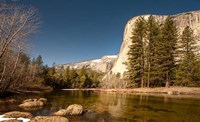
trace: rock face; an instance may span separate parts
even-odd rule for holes
[[[68,66],[71,69],[81,69],[83,67],[90,68],[96,71],[102,72],[106,72],[110,71],[113,66],[114,63],[117,57],[116,55],[111,55],[109,56],[105,56],[100,59],[98,59],[86,61],[81,62],[77,63],[72,63],[68,64],[60,65],[55,66],[55,69],[59,71],[59,70],[63,70],[67,68]]]
[[[114,64],[114,65],[111,70],[112,71],[107,74],[107,77],[109,77],[109,75],[115,75],[119,73],[123,76],[123,73],[128,70],[126,68],[126,67],[123,63],[127,61],[128,56],[127,55],[128,49],[129,51],[129,46],[131,43],[131,38],[130,40],[132,30],[134,27],[135,22],[138,18],[140,16],[137,16],[128,21],[128,22],[125,27],[124,35],[122,44],[119,55],[118,56]],[[179,30],[179,34],[181,34],[183,30],[186,26],[190,26],[193,30],[196,38],[197,40],[197,46],[200,46],[200,40],[198,40],[200,37],[200,11],[195,11],[191,12],[183,13],[171,16],[173,17],[173,18],[176,22]],[[168,16],[153,15],[156,19],[158,21],[162,24],[167,17]],[[151,15],[143,15],[143,16],[146,20]]]

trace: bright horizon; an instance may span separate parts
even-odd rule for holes
[[[132,18],[139,15],[151,14],[166,15],[172,15],[190,11],[200,10],[200,4],[199,0],[195,0],[188,2],[188,0],[182,0],[181,2],[178,0],[170,0],[166,1],[154,0],[149,1],[143,0],[137,1],[121,0],[115,1],[117,0],[84,0],[86,1],[78,0],[61,0],[57,1],[53,0],[17,0],[16,3],[21,3],[27,5],[32,5],[38,9],[41,21],[40,27],[37,33],[32,36],[29,41],[33,46],[33,51],[30,53],[31,57],[35,57],[38,55],[42,55],[44,63],[50,66],[55,62],[57,64],[63,64],[77,62],[94,59],[100,58],[105,55],[117,55],[119,52],[123,38],[124,28],[127,22]]]

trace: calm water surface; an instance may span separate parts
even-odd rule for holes
[[[22,111],[26,111],[30,112],[35,115],[50,115],[54,112],[60,109],[65,108],[71,104],[80,104],[86,109],[91,111],[83,115],[78,117],[68,117],[71,122],[200,122],[200,97],[198,96],[195,98],[186,98],[179,96],[172,97],[166,96],[159,96],[137,95],[133,95],[112,93],[103,93],[96,91],[57,91],[55,92],[48,93],[37,95],[17,95],[5,99],[9,99],[13,98],[20,101],[29,98],[35,98],[44,97],[48,99],[48,104],[42,108],[35,109],[29,110],[24,110],[17,107],[19,103],[14,104],[8,103],[0,103],[0,114],[3,114],[4,112],[17,110]]]

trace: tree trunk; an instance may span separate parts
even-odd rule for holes
[[[147,86],[149,89],[150,83],[150,66],[151,66],[149,62],[148,71],[147,82]]]
[[[166,82],[165,87],[169,88],[169,73],[167,71],[166,76]]]
[[[142,75],[141,82],[141,86],[143,89],[144,85],[144,77]]]
[[[9,78],[9,79],[5,85],[4,90],[7,90],[10,86],[13,81],[11,80],[13,80],[13,76],[17,67],[17,66],[21,52],[21,50],[20,50],[17,55],[17,57],[14,64],[14,67]]]
[[[3,71],[1,76],[0,83],[2,82],[4,77],[7,66],[7,57],[4,64],[4,66]]]

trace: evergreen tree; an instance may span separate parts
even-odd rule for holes
[[[187,55],[191,52],[195,52],[197,48],[196,47],[196,42],[194,38],[193,30],[188,26],[186,27],[185,28],[182,33],[181,37],[180,46],[182,55]]]
[[[42,57],[43,56],[39,55],[38,56],[35,60],[36,65],[41,68],[42,66],[43,68],[43,62]]]
[[[161,50],[160,48],[161,53],[160,58],[160,63],[161,63],[159,67],[163,74],[161,77],[163,77],[165,80],[165,86],[169,88],[170,82],[172,79],[173,72],[175,67],[175,57],[177,44],[178,34],[177,27],[174,20],[173,21],[172,17],[168,17],[165,21],[163,26],[161,30],[162,35],[162,39],[160,43]]]
[[[132,40],[132,44],[129,47],[128,56],[128,60],[125,64],[127,65],[128,73],[128,79],[141,86],[142,88],[144,85],[144,52],[144,41],[143,43],[145,36],[145,29],[146,23],[143,17],[141,17],[136,20],[135,27],[133,30],[131,40]]]
[[[195,43],[196,45],[194,37],[193,32],[189,26],[187,26],[182,33],[181,37],[180,46],[180,59],[178,67],[176,74],[176,83],[182,86],[188,86],[188,85],[192,86],[196,85],[196,82],[198,82],[200,78],[198,74],[199,74],[199,67],[197,57],[195,54],[196,48]]]
[[[150,85],[150,82],[157,81],[158,81],[159,77],[160,77],[159,74],[160,73],[157,67],[158,61],[157,63],[157,59],[159,59],[159,55],[158,53],[159,45],[160,47],[158,40],[159,42],[159,38],[160,30],[159,24],[160,23],[156,22],[155,17],[153,17],[152,15],[148,18],[147,25],[147,36],[148,44],[146,50],[146,68],[145,72],[147,79],[147,87],[151,86]]]

